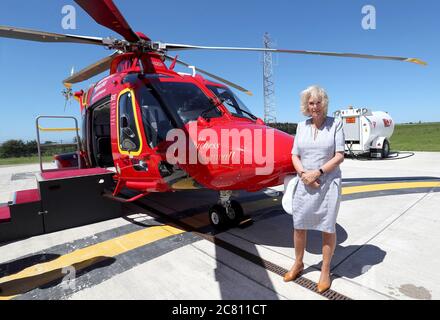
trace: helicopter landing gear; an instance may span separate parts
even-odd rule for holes
[[[221,230],[226,228],[230,226],[235,226],[241,223],[244,217],[244,212],[242,207],[238,201],[234,200],[230,200],[232,195],[232,191],[220,191],[219,203],[210,208],[209,213],[209,219],[212,226],[217,229]]]

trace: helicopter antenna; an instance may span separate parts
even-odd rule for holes
[[[65,99],[64,111],[65,113],[67,106],[67,104],[68,102],[70,107],[71,105],[71,99],[73,95],[72,85],[69,83],[64,83],[65,89],[61,92]],[[74,75],[75,71],[75,70],[74,66],[72,66],[70,74],[71,78]]]
[[[196,67],[194,66],[188,66],[188,68],[192,70],[192,77],[195,77],[196,75]]]
[[[267,51],[262,54],[264,55],[263,62],[263,75],[264,97],[264,123],[276,123],[276,117],[275,94],[275,87],[273,73],[273,59],[272,52]],[[272,41],[267,31],[264,35],[263,39],[264,47],[267,49],[271,49]]]
[[[70,107],[71,105],[71,97],[73,96],[72,89],[70,88],[65,88],[62,92],[62,94],[65,98],[64,112],[66,112],[67,106],[68,102]]]

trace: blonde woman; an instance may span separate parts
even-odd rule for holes
[[[292,281],[304,270],[303,260],[306,244],[307,230],[317,230],[322,232],[322,250],[323,258],[320,278],[318,285],[318,292],[321,293],[329,289],[331,285],[330,271],[331,261],[336,245],[336,220],[339,208],[341,192],[341,172],[339,166],[344,161],[344,136],[341,122],[327,115],[329,99],[325,90],[317,86],[312,86],[301,92],[301,111],[308,119],[298,124],[297,132],[292,153],[292,160],[299,177],[292,199],[293,223],[293,236],[295,251],[295,262],[290,271],[285,274],[284,281]]]

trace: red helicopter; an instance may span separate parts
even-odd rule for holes
[[[133,201],[152,192],[164,192],[188,189],[207,188],[219,191],[221,200],[209,210],[209,217],[212,224],[218,228],[232,221],[237,222],[243,215],[243,209],[237,201],[231,199],[233,190],[255,191],[282,184],[286,175],[294,173],[290,152],[294,141],[292,136],[266,126],[262,120],[254,116],[229,87],[250,94],[247,90],[231,82],[198,68],[198,71],[220,82],[213,82],[195,74],[182,74],[174,71],[175,64],[190,65],[167,54],[173,51],[192,49],[269,52],[405,61],[420,64],[426,64],[419,59],[359,54],[259,48],[213,47],[155,42],[141,32],[134,32],[112,0],[75,0],[96,22],[120,34],[124,39],[103,38],[58,34],[12,27],[0,26],[0,37],[45,42],[65,42],[103,46],[115,51],[111,55],[76,73],[64,80],[67,92],[79,101],[83,120],[80,159],[86,168],[99,168],[116,167],[115,177],[116,185],[112,195],[116,198],[123,188],[135,190],[141,194],[127,201]],[[71,92],[72,84],[84,81],[109,69],[109,75],[85,91]],[[166,59],[172,62],[168,67],[165,63]]]

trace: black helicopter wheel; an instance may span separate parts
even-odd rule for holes
[[[241,205],[238,201],[234,200],[232,200],[231,203],[231,211],[229,215],[227,215],[232,225],[238,225],[242,220],[244,216],[244,211]]]
[[[218,204],[210,208],[209,213],[209,219],[211,224],[214,228],[218,230],[222,230],[226,228],[229,218],[226,213],[226,209],[222,206]]]

